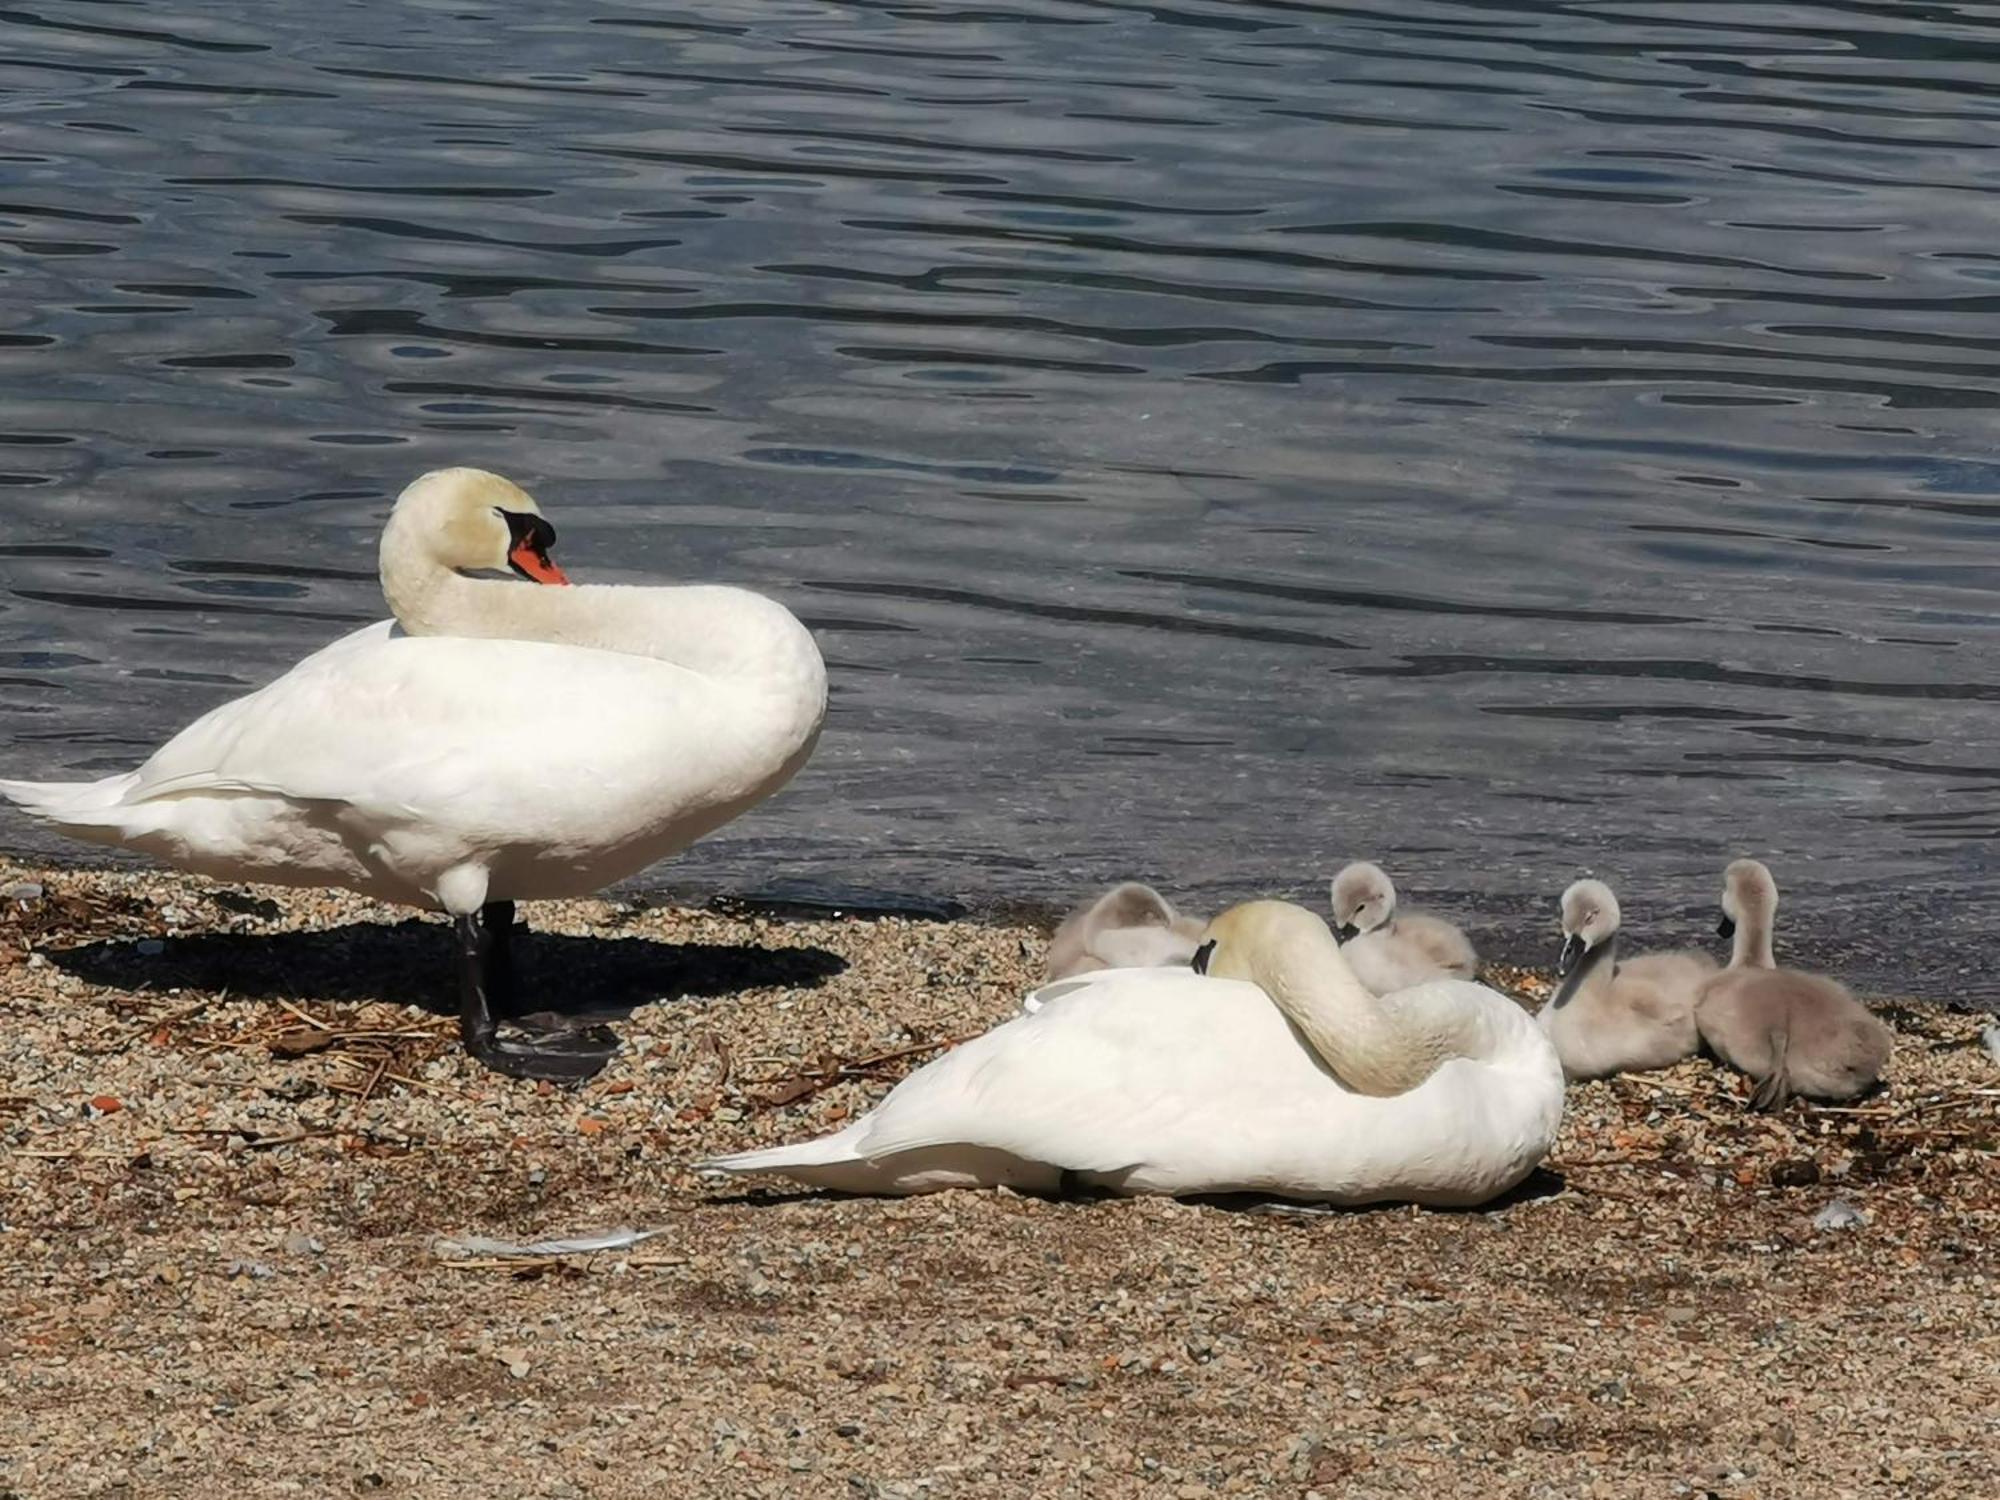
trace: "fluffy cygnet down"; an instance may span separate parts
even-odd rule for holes
[[[1725,872],[1720,933],[1735,938],[1731,965],[1705,983],[1695,1010],[1702,1040],[1720,1059],[1757,1080],[1750,1107],[1775,1111],[1793,1095],[1835,1100],[1855,1098],[1875,1086],[1892,1051],[1893,1033],[1834,979],[1773,965],[1773,943],[1777,890],[1769,870],[1757,860],[1735,860]]]
[[[1381,996],[1441,977],[1474,978],[1478,965],[1473,947],[1458,928],[1446,920],[1420,912],[1398,910],[1396,891],[1388,875],[1375,863],[1354,862],[1342,869],[1331,883],[1331,903],[1335,924],[1342,936],[1342,952],[1365,988]]]
[[[1579,1079],[1666,1067],[1696,1053],[1700,1043],[1693,1010],[1702,986],[1718,967],[1705,952],[1678,951],[1641,955],[1620,962],[1617,957],[1620,909],[1612,890],[1602,881],[1587,879],[1574,882],[1562,895],[1560,908],[1563,936],[1560,987],[1539,1015],[1540,1024],[1556,1048],[1568,1078]]]
[[[1047,979],[1053,981],[1103,969],[1185,964],[1191,960],[1205,923],[1199,918],[1182,915],[1151,886],[1126,881],[1073,911],[1054,932],[1047,959]]]

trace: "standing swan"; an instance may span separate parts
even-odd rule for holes
[[[906,1078],[867,1116],[824,1138],[705,1161],[701,1170],[733,1174],[771,1171],[819,1188],[889,1194],[998,1185],[1048,1192],[1072,1182],[1126,1195],[1245,1191],[1345,1204],[1395,1199],[1441,1206],[1478,1205],[1518,1184],[1550,1149],[1561,1117],[1565,1082],[1555,1053],[1529,1016],[1496,992],[1458,980],[1436,981],[1380,1002],[1358,983],[1324,921],[1289,902],[1257,901],[1230,909],[1209,925],[1192,969],[1110,970],[1047,987],[1042,1005],[947,1053]]]
[[[1332,881],[1330,892],[1334,923],[1344,939],[1343,951],[1362,984],[1379,996],[1389,994],[1434,979],[1453,976],[1471,981],[1477,970],[1476,952],[1460,930],[1448,921],[1425,913],[1398,910],[1396,890],[1384,869],[1370,862],[1354,862],[1343,868]]]
[[[1616,957],[1621,916],[1615,895],[1603,881],[1587,879],[1574,882],[1562,895],[1560,907],[1564,943],[1561,955],[1562,984],[1537,1017],[1561,1057],[1566,1076],[1576,1079],[1667,1067],[1698,1052],[1700,1044],[1693,1010],[1703,982],[1717,971],[1714,959],[1698,951],[1646,954],[1620,962]]]
[[[809,632],[783,607],[754,593],[727,587],[573,587],[548,556],[555,533],[526,492],[491,472],[453,468],[423,475],[400,495],[380,542],[381,583],[394,619],[363,628],[308,657],[268,687],[214,709],[164,745],[137,771],[82,783],[0,782],[0,794],[77,838],[130,847],[216,878],[349,888],[380,899],[446,910],[456,919],[463,1042],[482,1064],[519,1076],[578,1080],[596,1073],[617,1048],[605,1031],[497,1030],[496,1021],[518,1017],[507,946],[515,900],[584,896],[682,849],[781,788],[810,756],[825,710],[824,666]],[[471,575],[507,569],[532,583]]]
[[[1835,980],[1775,965],[1773,939],[1777,889],[1768,867],[1753,859],[1738,859],[1726,868],[1718,933],[1734,939],[1731,964],[1704,985],[1694,1013],[1702,1038],[1716,1055],[1757,1081],[1750,1107],[1765,1111],[1778,1110],[1794,1093],[1821,1099],[1852,1099],[1874,1086],[1890,1055],[1894,1034]]]

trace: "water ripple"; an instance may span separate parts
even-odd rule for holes
[[[1476,0],[1003,0],[972,8],[873,0],[835,7],[725,0],[587,12],[359,6],[131,0],[0,8],[8,183],[0,193],[0,456],[0,719],[7,775],[79,774],[128,764],[180,721],[380,610],[373,548],[390,499],[420,469],[475,462],[521,476],[555,513],[574,577],[738,580],[785,597],[822,631],[835,676],[827,736],[794,792],[661,873],[691,887],[853,877],[982,898],[1047,897],[1100,878],[1154,875],[1199,906],[1256,890],[1319,898],[1327,868],[1354,853],[1385,857],[1411,888],[1470,915],[1526,913],[1540,953],[1549,896],[1583,868],[1605,871],[1642,913],[1694,910],[1730,854],[1764,853],[1787,881],[1786,951],[1834,960],[1887,881],[1941,911],[2000,897],[1991,746],[1998,743],[2000,272],[1988,206],[2000,188],[2000,24],[1978,8],[1857,3],[1684,7]],[[1858,981],[1977,993],[1987,966],[1928,912],[1924,950]]]

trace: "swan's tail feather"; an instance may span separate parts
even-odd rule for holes
[[[114,830],[121,827],[129,810],[124,798],[137,781],[136,773],[124,773],[86,782],[43,782],[0,780],[0,795],[36,818],[89,835],[91,830]]]
[[[695,1164],[695,1171],[705,1175],[740,1175],[759,1172],[789,1172],[796,1169],[830,1166],[863,1160],[858,1148],[859,1126],[850,1126],[829,1135],[797,1143],[708,1159]]]

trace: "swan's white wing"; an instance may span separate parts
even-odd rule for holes
[[[534,815],[581,800],[602,816],[635,755],[671,769],[675,737],[708,774],[727,749],[729,725],[710,680],[658,660],[546,643],[391,635],[385,626],[371,626],[317,653],[260,691],[220,706],[177,735],[140,769],[128,802],[196,792],[261,792],[297,800],[343,803],[391,817],[459,822],[491,813],[517,838],[554,819]]]
[[[1052,1001],[1068,995],[1076,994],[1123,974],[1124,970],[1104,969],[1056,980],[1043,985],[1024,996],[1020,1007],[1024,1014],[1033,1014]]]
[[[868,1120],[857,1147],[869,1159],[930,1146],[972,1143],[1076,1171],[1112,1173],[1158,1161],[1221,1163],[1243,1154],[1246,1141],[1259,1165],[1285,1168],[1295,1148],[1309,1143],[1328,1091],[1337,1089],[1266,995],[1253,984],[1197,976],[1189,969],[1112,970],[1044,987],[1042,1007],[966,1044],[903,1081]]]
[[[219,770],[229,746],[239,738],[246,724],[274,698],[283,698],[288,684],[296,689],[297,680],[325,682],[325,674],[343,659],[404,635],[398,622],[391,618],[357,628],[298,661],[284,676],[250,694],[225,702],[195,720],[159,750],[140,769],[125,799],[132,802],[192,789],[267,791],[274,788],[232,778]]]

